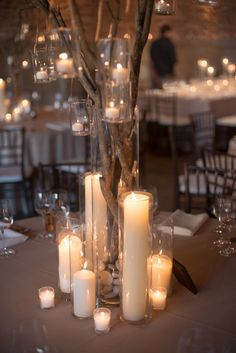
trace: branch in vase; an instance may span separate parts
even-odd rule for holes
[[[114,218],[115,223],[118,224],[118,204],[112,193],[110,189],[106,188],[105,181],[106,180],[102,179],[101,178],[100,183],[103,195],[112,214]]]
[[[106,0],[106,6],[111,17],[113,22],[112,23],[112,28],[111,35],[112,37],[116,37],[118,30],[119,23],[120,21],[120,0],[116,0],[116,6],[117,6],[116,10],[116,14],[114,14],[110,5],[110,1],[108,0]]]

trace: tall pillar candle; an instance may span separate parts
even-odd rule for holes
[[[149,234],[149,203],[150,201],[149,194],[138,192],[134,192],[127,195],[124,200],[124,223],[123,227],[124,234],[123,245],[122,284],[122,313],[125,320],[133,322],[144,320],[147,306],[148,294],[148,285],[149,281],[148,276],[148,259],[150,251]]]
[[[0,78],[0,120],[4,120],[5,118],[6,111],[5,102],[5,82],[4,80]]]
[[[160,254],[156,255],[153,255],[152,260],[152,289],[157,291],[158,287],[165,287],[167,290],[170,283],[171,276],[172,272],[172,259],[165,255]]]
[[[95,307],[96,303],[96,278],[94,272],[84,269],[79,271],[75,272],[73,279],[73,311],[74,315],[81,318],[85,318],[92,317]]]
[[[98,256],[104,260],[107,255],[107,205],[102,193],[100,185],[100,181],[101,175],[98,173],[86,175],[85,180],[85,212],[86,234],[87,251],[86,258],[89,263],[87,268],[92,268],[91,266],[93,249],[92,246],[92,239],[97,243]]]
[[[82,252],[82,243],[80,239],[74,235],[67,234],[60,242],[58,247],[59,255],[59,284],[60,288],[63,293],[71,293],[71,279],[74,273],[80,269],[81,269],[82,265],[81,250]]]

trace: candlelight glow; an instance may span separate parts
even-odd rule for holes
[[[60,59],[64,60],[68,59],[68,54],[64,52],[62,53],[60,53],[59,56]]]

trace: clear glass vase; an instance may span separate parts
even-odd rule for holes
[[[124,123],[117,125],[104,121],[102,110],[96,109],[95,114],[91,128],[91,173],[85,175],[83,183],[84,192],[81,191],[83,208],[81,212],[84,216],[86,245],[90,259],[94,264],[94,268],[97,274],[98,302],[105,304],[119,304],[120,281],[119,280],[119,264],[118,259],[119,255],[118,240],[118,195],[128,188],[136,187],[138,183],[139,146],[138,121],[136,117],[128,123]]]

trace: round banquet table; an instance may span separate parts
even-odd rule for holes
[[[55,243],[48,240],[41,240],[32,236],[24,243],[16,246],[17,254],[12,257],[0,259],[0,276],[1,280],[0,305],[1,328],[0,333],[0,352],[21,352],[17,350],[10,350],[13,332],[19,325],[22,320],[36,319],[46,326],[48,342],[55,349],[51,352],[70,353],[89,353],[96,352],[111,353],[129,352],[144,353],[148,352],[169,353],[235,353],[236,349],[236,256],[226,258],[219,256],[211,243],[214,235],[215,220],[209,219],[193,237],[186,238],[177,236],[174,240],[174,257],[186,266],[199,290],[198,294],[194,295],[177,282],[174,282],[172,295],[168,299],[166,311],[153,312],[153,319],[146,325],[130,325],[122,323],[119,319],[119,308],[112,308],[112,327],[109,334],[101,336],[95,334],[92,319],[84,320],[79,320],[72,316],[71,304],[60,298],[58,287],[57,262],[57,249]],[[46,285],[53,286],[56,290],[56,307],[47,311],[39,308],[38,289]],[[37,234],[41,227],[41,218],[33,218],[17,222],[24,226],[30,227],[33,233]]]

